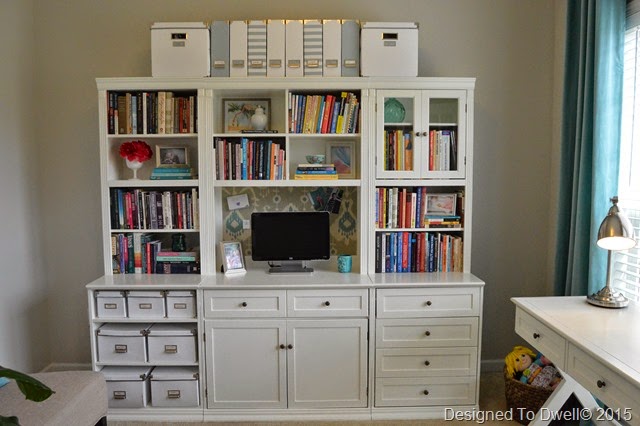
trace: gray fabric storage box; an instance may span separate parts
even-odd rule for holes
[[[196,407],[200,405],[199,398],[199,376],[197,367],[156,367],[151,376],[151,392],[152,406],[157,407]]]
[[[106,366],[101,370],[107,382],[107,386],[108,408],[141,408],[147,406],[150,398],[150,389],[149,376],[153,367],[139,366]]]
[[[96,314],[97,318],[126,318],[127,316],[125,293],[124,291],[95,291],[94,293],[96,308]]]
[[[129,318],[160,319],[165,317],[165,308],[164,291],[129,291],[127,297],[127,302]]]
[[[197,326],[194,322],[188,324],[154,324],[149,331],[147,339],[148,347],[148,359],[150,363],[197,363],[197,342],[196,344]]]
[[[176,291],[172,290],[166,292],[166,296],[167,318],[196,318],[196,300],[195,291]]]
[[[152,324],[122,323],[108,323],[101,326],[96,332],[97,336],[98,362],[109,363],[147,362],[146,335]]]

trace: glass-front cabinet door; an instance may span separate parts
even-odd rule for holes
[[[465,140],[466,96],[464,90],[379,90],[377,97],[377,136],[376,177],[380,179],[435,178],[463,178],[465,174]]]

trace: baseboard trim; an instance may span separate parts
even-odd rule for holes
[[[504,359],[495,359],[491,360],[482,360],[481,363],[481,372],[499,372],[503,371],[505,363]]]
[[[65,371],[88,370],[92,369],[90,363],[51,363],[39,372],[50,372]]]

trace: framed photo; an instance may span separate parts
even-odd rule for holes
[[[223,114],[223,124],[224,132],[229,133],[240,132],[244,130],[252,130],[251,119],[255,111],[258,106],[262,107],[267,118],[266,130],[270,128],[270,99],[222,99],[224,116]]]
[[[156,145],[156,163],[157,167],[185,167],[189,165],[188,158],[188,150],[186,146],[166,146]]]
[[[456,214],[456,201],[457,197],[456,194],[427,194],[426,207],[426,215],[448,216],[452,216]]]
[[[340,142],[328,142],[326,148],[326,163],[335,165],[339,178],[346,179],[352,179],[356,177],[356,162],[355,141],[342,141]]]
[[[245,273],[246,271],[242,249],[240,242],[228,242],[224,241],[220,243],[220,252],[224,274],[232,274]]]

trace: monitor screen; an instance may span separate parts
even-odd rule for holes
[[[318,260],[330,258],[330,251],[329,212],[253,212],[251,218],[252,246],[252,259],[257,261]]]

